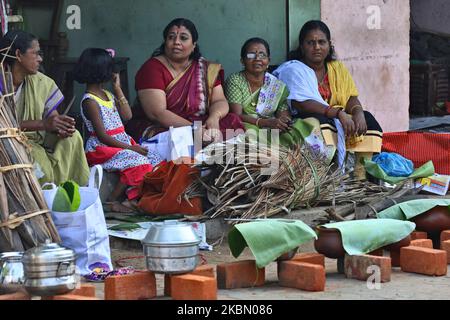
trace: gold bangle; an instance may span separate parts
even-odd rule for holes
[[[255,123],[258,128],[259,126],[259,122],[261,119],[262,118],[257,118],[256,123]]]
[[[358,105],[355,105],[351,108],[350,113],[351,114],[353,115],[353,110],[357,107],[361,107],[362,110],[364,108],[362,106],[357,104]]]
[[[220,111],[216,111],[216,112],[218,115],[220,121],[222,118],[222,113],[221,115]]]

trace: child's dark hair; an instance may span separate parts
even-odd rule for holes
[[[112,79],[112,77],[114,62],[112,57],[110,53],[104,49],[100,48],[89,48],[84,50],[79,59],[73,71],[75,80],[82,84],[86,84],[103,83],[108,81]]]
[[[32,46],[32,42],[37,39],[37,37],[29,33],[19,30],[13,30],[8,32],[1,38],[0,43],[0,49],[5,49],[11,46],[10,50],[8,53],[5,51],[2,52],[1,59],[5,56],[3,54],[8,54],[5,59],[5,63],[11,67],[17,60],[14,58],[18,49],[24,55]]]

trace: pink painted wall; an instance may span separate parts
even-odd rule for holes
[[[366,110],[371,111],[380,123],[385,132],[404,131],[409,130],[409,50],[410,10],[409,1],[401,0],[321,0],[321,18],[330,28],[333,42],[339,59],[343,61],[351,72],[359,91],[359,98]],[[376,14],[369,9],[376,10],[379,8],[379,29],[377,25]]]

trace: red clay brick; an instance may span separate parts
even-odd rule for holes
[[[433,244],[431,239],[416,239],[411,241],[410,246],[420,247],[433,249]]]
[[[189,274],[183,275],[171,276],[171,284],[172,282],[171,290],[172,298],[175,300],[217,300],[217,282],[215,278],[211,277]]]
[[[382,248],[380,248],[371,252],[367,253],[367,255],[376,256],[383,257],[384,255],[384,249]]]
[[[373,270],[370,270],[369,267],[374,266],[378,266],[380,269],[380,280],[382,283],[390,281],[391,275],[391,258],[387,257],[383,257],[370,255],[346,255],[344,265],[345,263],[345,274],[347,278],[352,278],[360,280],[365,281],[371,276],[373,275]]]
[[[445,230],[441,232],[440,237],[440,242],[441,242],[445,241],[450,240],[450,230]]]
[[[95,286],[91,284],[83,283],[82,283],[80,287],[66,294],[71,295],[73,295],[89,297],[96,297],[95,290]],[[59,300],[54,298],[58,296],[48,296],[46,297],[42,297],[41,300]]]
[[[321,254],[317,253],[299,253],[294,256],[290,261],[295,261],[308,263],[315,264],[323,266],[325,266],[325,256]]]
[[[229,289],[242,288],[263,286],[265,282],[265,268],[257,269],[255,260],[245,260],[236,262],[221,264],[217,265],[216,274],[217,272],[217,283],[219,289]]]
[[[428,236],[427,232],[419,231],[414,231],[409,235],[411,236],[411,240],[426,239],[428,238]]]
[[[391,250],[393,251],[390,251],[391,265],[391,267],[400,267],[400,251],[395,250]]]
[[[324,291],[326,278],[325,273],[325,268],[321,265],[302,262],[294,261],[282,261],[279,265],[279,270],[278,274],[279,282],[280,286],[294,288],[302,290],[311,291]]]
[[[450,264],[450,240],[446,240],[446,241],[441,242],[441,250],[443,250],[447,252],[447,264]]]
[[[148,271],[144,272],[139,272],[131,274],[118,276],[112,276],[105,279],[105,300],[139,300],[150,299],[156,297],[156,282],[155,275],[151,272]]]
[[[401,248],[400,261],[402,271],[407,272],[411,272],[429,275],[433,276],[442,276],[447,274],[447,255],[446,251],[417,247],[410,246]]]
[[[215,278],[214,266],[210,265],[201,265],[188,274],[194,275],[198,275]],[[171,277],[174,275],[166,274],[165,273],[164,280],[164,293],[167,297],[171,295]]]
[[[54,295],[52,300],[101,300],[95,297],[94,297],[79,295],[69,294],[65,294],[63,295],[55,296]]]
[[[0,301],[5,300],[31,300],[31,297],[27,293],[22,291],[19,291],[14,293],[8,294],[0,295]]]

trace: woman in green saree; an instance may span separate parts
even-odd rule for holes
[[[267,42],[260,38],[251,38],[246,41],[241,49],[241,62],[244,66],[244,70],[229,76],[226,81],[225,88],[225,93],[231,109],[234,113],[238,114],[243,122],[247,132],[250,137],[257,135],[260,142],[265,143],[270,141],[275,129],[279,130],[279,140],[282,145],[290,147],[296,144],[301,144],[305,137],[309,136],[313,127],[299,119],[292,121],[291,115],[288,108],[287,99],[289,93],[285,84],[269,73],[267,71],[270,60],[270,48]],[[262,134],[260,129],[269,129],[266,135]]]
[[[40,183],[52,182],[58,184],[67,180],[73,180],[81,185],[87,184],[89,176],[89,169],[84,152],[83,139],[75,127],[75,120],[70,117],[58,114],[57,107],[64,101],[64,96],[53,80],[38,71],[42,58],[39,43],[36,37],[23,31],[10,31],[0,40],[0,47],[5,65],[12,74],[15,95],[14,96],[18,119],[22,129],[25,133],[31,146],[31,155],[34,161],[35,173]],[[51,133],[58,137],[55,147],[50,150],[45,144],[45,137]],[[5,51],[10,47],[9,53]]]

